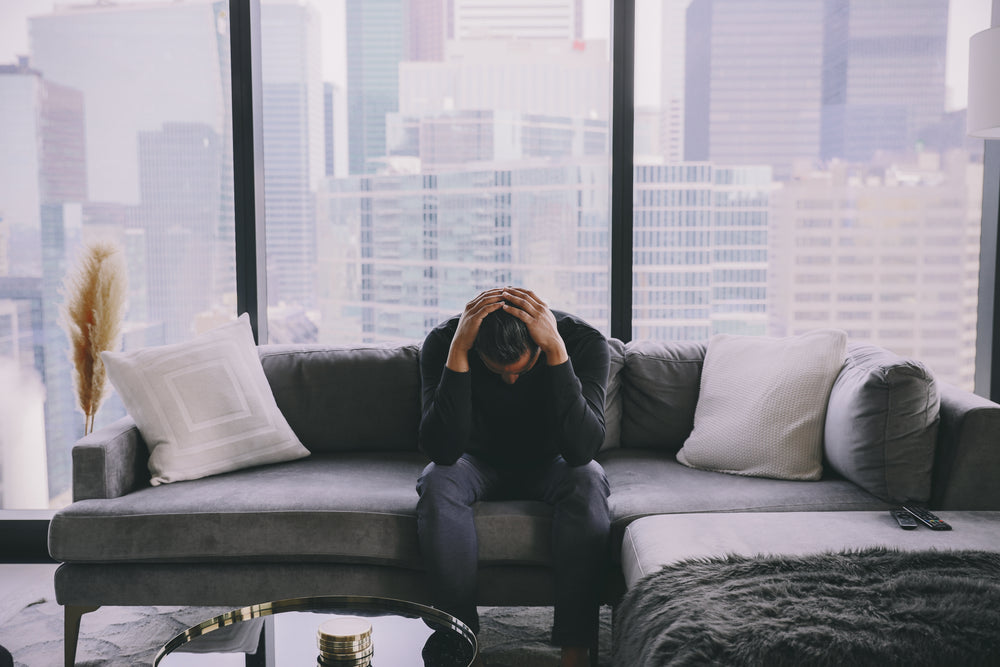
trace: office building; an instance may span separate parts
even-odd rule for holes
[[[449,36],[454,40],[519,39],[573,40],[582,38],[582,0],[540,0],[529,3],[513,3],[494,0],[452,0],[448,3],[454,7],[453,26]]]
[[[319,226],[321,341],[350,340],[380,341],[421,339],[427,330],[462,308],[472,292],[501,284],[527,284],[554,304],[577,313],[601,327],[607,327],[606,279],[607,247],[606,217],[608,177],[606,160],[602,157],[565,161],[560,165],[517,163],[434,174],[376,175],[327,181],[319,198]],[[595,299],[594,292],[603,289],[603,298]],[[595,228],[595,221],[603,221],[604,227]]]
[[[404,116],[434,115],[443,112],[474,110],[512,111],[561,117],[607,120],[610,107],[610,67],[606,55],[606,44],[601,40],[581,42],[536,40],[524,41],[449,42],[444,62],[406,62],[399,67],[399,113]]]
[[[836,327],[848,332],[849,340],[870,342],[926,363],[940,380],[971,389],[973,381],[978,278],[980,191],[971,185],[982,181],[982,164],[970,163],[966,152],[956,150],[942,157],[925,152],[920,159],[895,164],[879,173],[838,164],[785,183],[773,195],[769,244],[768,321],[772,336],[796,335],[815,328]]]
[[[371,173],[376,168],[371,161],[386,156],[385,116],[398,110],[399,65],[406,57],[404,34],[405,0],[346,0],[346,20],[351,29],[346,32],[349,147],[349,174]]]
[[[282,1],[264,4],[261,9],[262,50],[267,54],[262,63],[262,90],[264,160],[264,197],[267,204],[265,215],[268,263],[268,304],[278,306],[281,302],[310,308],[314,302],[316,261],[314,195],[317,185],[325,176],[324,90],[321,76],[319,19],[314,6],[297,2]]]
[[[863,0],[829,0],[824,19],[823,97],[822,106],[822,156],[824,160],[838,158],[849,161],[868,161],[878,150],[897,154],[917,149],[918,145],[937,138],[935,128],[943,119],[945,108],[945,67],[949,0],[915,0],[907,3],[903,13],[896,4]],[[965,138],[958,135],[957,142],[945,148],[960,147]]]
[[[769,167],[725,167],[704,163],[684,163],[665,165],[636,165],[634,178],[633,261],[633,338],[646,339],[704,341],[717,333],[760,335],[766,331],[769,203],[773,184]]]
[[[823,0],[765,0],[750,3],[743,0],[693,0],[687,11],[685,79],[685,160],[732,165],[770,164],[778,181],[789,177],[795,163],[813,163],[820,155],[821,75],[823,58]]]
[[[82,418],[77,419],[66,336],[59,326],[60,287],[67,263],[78,243],[81,205],[87,195],[83,94],[78,91],[51,81],[24,58],[18,64],[0,68],[0,141],[13,159],[2,161],[4,172],[0,181],[0,209],[3,213],[4,242],[4,285],[0,303],[9,316],[6,327],[12,357],[8,372],[17,374],[25,383],[25,392],[19,395],[18,413],[30,422],[19,422],[21,427],[34,431],[43,425],[27,415],[44,415],[44,450],[40,451],[48,465],[43,475],[31,478],[45,483],[45,504],[67,493],[70,485],[69,450],[82,431]],[[7,487],[4,493],[13,503],[22,493]],[[44,390],[34,391],[35,385],[44,386]]]
[[[686,33],[686,9],[691,0],[663,0],[659,46],[660,50],[660,110],[658,145],[659,153],[667,162],[679,162],[684,159],[685,71]]]

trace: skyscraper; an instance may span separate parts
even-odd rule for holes
[[[685,95],[685,160],[693,161],[708,160],[719,164],[736,165],[771,164],[777,179],[787,178],[796,162],[814,162],[820,155],[820,114],[823,49],[823,0],[693,0],[687,12]]]
[[[902,152],[915,150],[924,134],[931,135],[944,116],[948,0],[916,0],[906,3],[862,0],[693,0],[687,12],[685,99],[685,158],[732,164],[771,164],[778,180],[787,180],[795,166],[836,158],[857,162],[869,160],[877,151]]]
[[[51,79],[81,91],[86,105],[88,201],[137,207],[139,214],[136,226],[153,225],[145,236],[147,266],[157,274],[140,279],[150,289],[149,316],[161,317],[178,311],[165,305],[167,300],[201,303],[209,296],[235,290],[231,136],[228,4],[218,0],[195,0],[185,3],[163,2],[129,5],[98,4],[58,6],[53,13],[32,18],[29,23],[33,63]],[[183,266],[191,257],[199,257],[197,294],[179,294],[168,267],[157,271],[156,267]],[[190,191],[173,190],[182,197],[176,202],[162,194],[177,186],[187,158],[206,180]],[[168,322],[168,343],[191,334],[192,320]],[[186,222],[176,212],[193,199],[201,200],[200,213]],[[181,227],[198,239],[198,248],[180,247]],[[202,161],[208,149],[217,162],[209,168]],[[197,140],[179,128],[200,127]],[[205,147],[190,143],[207,140]],[[214,192],[204,191],[209,183]]]
[[[44,450],[39,442],[32,442],[47,466],[40,479],[49,481],[45,500],[67,493],[70,482],[70,447],[82,433],[82,419],[77,419],[66,336],[59,327],[58,304],[62,301],[59,290],[67,262],[78,241],[81,203],[87,198],[84,141],[84,99],[79,91],[51,82],[25,60],[16,65],[0,68],[0,140],[9,159],[0,161],[5,169],[0,180],[0,211],[7,240],[3,264],[5,276],[0,302],[10,315],[6,328],[18,345],[10,347],[15,371],[24,379],[26,391],[18,397],[22,414],[44,414]],[[43,383],[45,391],[30,389]]]
[[[207,124],[222,135],[229,122],[228,99],[224,93],[230,70],[222,70],[223,59],[228,58],[228,21],[223,21],[228,3],[201,0],[192,2],[158,2],[127,5],[101,3],[89,5],[59,4],[53,13],[30,18],[29,24],[32,66],[43,72],[47,80],[82,91],[86,106],[87,174],[90,200],[134,204],[139,201],[138,132],[159,130],[164,122],[193,122]]]
[[[839,158],[851,161],[866,161],[878,150],[896,152],[913,151],[922,135],[943,119],[945,104],[945,65],[949,0],[909,0],[902,12],[900,4],[862,0],[828,0],[825,7],[822,126],[822,155],[824,159]]]
[[[189,339],[195,332],[193,327],[196,314],[210,308],[214,294],[205,287],[211,285],[216,229],[220,210],[221,176],[219,167],[222,151],[220,136],[210,126],[194,123],[166,123],[161,131],[140,131],[138,141],[141,200],[136,213],[138,228],[143,230],[148,247],[155,250],[146,253],[146,280],[149,317],[164,324],[168,341]]]
[[[353,174],[370,173],[376,169],[374,161],[386,156],[386,137],[385,116],[398,110],[398,64],[405,59],[406,0],[346,0],[347,83],[349,142],[349,172]]]
[[[663,0],[662,8],[660,50],[661,62],[660,71],[659,150],[668,162],[681,162],[684,158],[685,68],[685,56],[686,10],[690,0]]]
[[[268,266],[268,303],[276,306],[282,302],[308,308],[315,304],[316,258],[314,196],[319,183],[325,177],[324,126],[324,93],[321,72],[319,18],[313,6],[292,0],[265,3],[261,9],[262,52],[262,97],[263,117],[265,214]]]

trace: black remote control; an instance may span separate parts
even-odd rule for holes
[[[932,530],[952,530],[951,526],[928,510],[924,508],[915,506],[904,506],[903,509],[905,510],[919,521]]]
[[[901,508],[896,509],[890,510],[890,513],[902,529],[907,530],[912,530],[918,527],[918,521],[908,512]]]

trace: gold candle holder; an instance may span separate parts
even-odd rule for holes
[[[371,639],[371,623],[364,618],[351,616],[339,616],[323,622],[319,627],[317,635],[317,644],[320,651],[318,658],[318,667],[366,667],[370,665],[374,650]]]

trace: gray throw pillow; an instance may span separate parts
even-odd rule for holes
[[[930,499],[931,480],[939,418],[939,393],[932,374],[920,362],[903,358],[875,345],[854,344],[849,349],[846,363],[832,389],[825,428],[825,454],[828,467],[884,501],[896,503],[911,502],[924,503]]]
[[[692,430],[706,345],[692,342],[664,342],[648,340],[635,340],[626,344],[621,391],[621,442],[623,447],[653,449],[674,453],[680,449]]]

